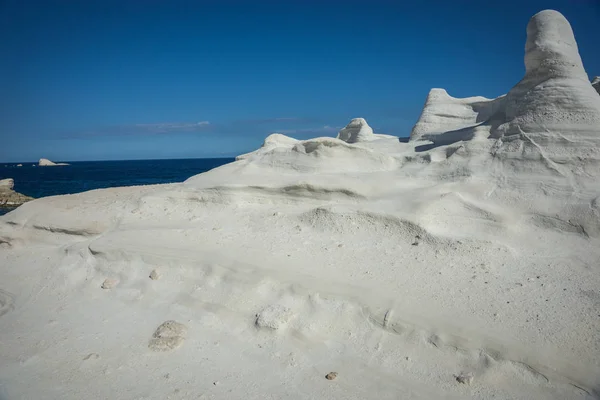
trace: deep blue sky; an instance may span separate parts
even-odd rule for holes
[[[522,77],[526,24],[533,14],[548,7],[559,10],[571,21],[588,74],[600,75],[599,29],[600,0],[440,1],[405,2],[401,1],[226,1],[90,0],[56,1],[0,0],[0,161],[30,161],[44,157],[56,160],[85,160],[205,157],[234,155],[257,148],[270,132],[281,132],[297,138],[332,136],[353,117],[364,117],[380,133],[408,136],[430,88],[442,87],[455,97],[480,95],[492,98],[507,92]]]

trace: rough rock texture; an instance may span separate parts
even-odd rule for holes
[[[527,203],[530,196],[545,196],[547,204],[538,223],[546,225],[563,224],[575,227],[591,237],[600,235],[599,191],[597,181],[600,176],[600,97],[591,84],[584,69],[572,29],[568,21],[558,11],[546,10],[535,14],[528,24],[524,59],[526,70],[525,76],[504,96],[488,102],[483,112],[477,112],[472,106],[474,98],[460,100],[451,98],[443,91],[433,90],[410,140],[426,139],[434,143],[420,146],[418,152],[440,148],[427,156],[427,160],[438,161],[454,155],[453,172],[445,171],[447,175],[475,177],[509,190],[520,189],[512,194],[513,201]]]
[[[15,207],[34,199],[32,198],[18,193],[13,190],[14,184],[14,180],[10,178],[6,179],[0,180],[0,207],[4,206],[7,207]]]
[[[175,349],[182,345],[187,334],[187,326],[172,320],[163,323],[157,328],[149,342],[149,348],[154,351],[167,351]]]
[[[274,330],[277,330],[283,327],[291,319],[293,315],[292,311],[288,308],[277,304],[266,306],[256,317],[255,325],[260,328],[266,328]]]
[[[373,129],[369,126],[364,118],[354,118],[346,127],[339,131],[337,138],[344,141],[348,143],[357,143],[357,142],[373,140],[374,136]]]
[[[600,95],[600,76],[596,76],[592,81],[591,83],[592,85]]]
[[[336,378],[338,374],[337,372],[331,372],[329,373],[324,377],[328,380],[332,380],[336,379]]]
[[[67,163],[55,163],[47,159],[43,158],[42,157],[39,161],[38,165],[41,166],[61,166],[70,165]]]
[[[10,178],[6,179],[4,179],[0,180],[0,189],[4,189],[5,190],[7,189],[12,190],[14,186],[14,180]]]

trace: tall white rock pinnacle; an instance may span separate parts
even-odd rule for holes
[[[538,13],[532,17],[527,27],[527,39],[525,49],[525,61],[526,73],[524,78],[508,92],[504,105],[504,123],[498,127],[497,134],[508,135],[533,132],[557,131],[574,133],[581,130],[590,131],[600,130],[600,97],[589,82],[587,73],[585,72],[572,29],[565,17],[557,11],[547,10]]]

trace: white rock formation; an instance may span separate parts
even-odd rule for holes
[[[551,10],[545,10],[532,17],[527,27],[527,40],[525,48],[525,61],[526,73],[524,78],[507,93],[502,112],[505,122],[492,132],[496,137],[523,133],[538,135],[543,142],[547,131],[567,132],[567,140],[574,134],[581,138],[600,129],[600,98],[589,83],[588,76],[584,69],[571,26],[561,13]]]
[[[600,95],[600,76],[596,76],[592,81],[591,83],[592,85]]]
[[[55,163],[47,159],[43,158],[42,157],[39,161],[38,165],[41,166],[63,166],[70,165],[67,163]]]
[[[589,83],[570,24],[558,11],[545,10],[532,17],[527,28],[527,40],[525,48],[525,77],[504,96],[491,100],[480,97],[461,99],[452,98],[442,89],[431,89],[422,113],[411,133],[411,140],[427,139],[441,145],[472,139],[476,136],[499,138],[515,135],[528,135],[528,141],[551,144],[548,155],[554,153],[552,146],[560,154],[565,147],[580,148],[572,157],[579,157],[584,148],[590,147],[580,141],[597,140],[600,127],[600,98]]]
[[[427,97],[423,110],[416,124],[411,131],[410,140],[429,140],[433,136],[442,134],[449,131],[461,130],[467,128],[472,128],[488,120],[498,109],[502,104],[504,96],[494,99],[489,99],[480,96],[461,99],[452,97],[443,89],[433,88],[430,92]],[[469,139],[468,134],[464,137],[462,137],[458,140]]]
[[[369,141],[374,139],[374,135],[373,130],[368,124],[364,118],[353,118],[350,122],[346,127],[339,131],[337,138],[348,143],[355,143],[365,141]]]
[[[532,19],[528,42],[528,76],[490,111],[486,99],[457,100],[437,91],[421,130],[408,144],[390,137],[349,143],[332,137],[298,141],[281,135],[271,135],[260,149],[228,164],[176,184],[113,188],[35,200],[0,218],[0,380],[5,398],[99,399],[126,392],[128,398],[165,398],[176,387],[180,396],[207,392],[207,382],[222,380],[223,398],[279,398],[378,399],[397,398],[399,391],[419,399],[464,398],[471,392],[461,383],[474,384],[479,399],[590,399],[599,397],[600,320],[598,314],[600,279],[600,127],[593,123],[598,96],[581,74],[573,49],[573,37],[560,13],[543,11]],[[147,338],[149,350],[168,351],[184,344],[189,326],[189,351],[155,355],[141,350]],[[339,371],[340,384],[329,390],[317,383],[328,371]],[[118,277],[122,283],[110,291],[97,288],[105,277]],[[158,265],[170,274],[152,283],[147,273]],[[200,378],[197,367],[199,360],[208,367]],[[81,362],[92,351],[102,357]],[[432,144],[416,138],[424,132]],[[537,83],[537,70],[545,81]]]

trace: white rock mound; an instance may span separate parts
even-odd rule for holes
[[[284,135],[279,133],[273,133],[266,138],[263,143],[260,149],[256,151],[237,156],[235,160],[242,160],[247,158],[258,153],[258,152],[263,153],[272,150],[276,148],[290,148],[298,142],[298,140]]]
[[[390,135],[374,133],[373,129],[368,124],[364,118],[354,118],[346,127],[339,131],[337,138],[338,139],[350,144],[358,143],[371,142],[380,139],[397,139],[397,137]]]
[[[39,166],[63,166],[70,165],[67,163],[55,163],[47,159],[43,158],[41,158],[38,163]]]
[[[339,131],[337,138],[345,142],[350,143],[355,143],[365,141],[374,140],[374,133],[372,128],[368,125],[367,121],[363,118],[354,118],[346,127]]]

